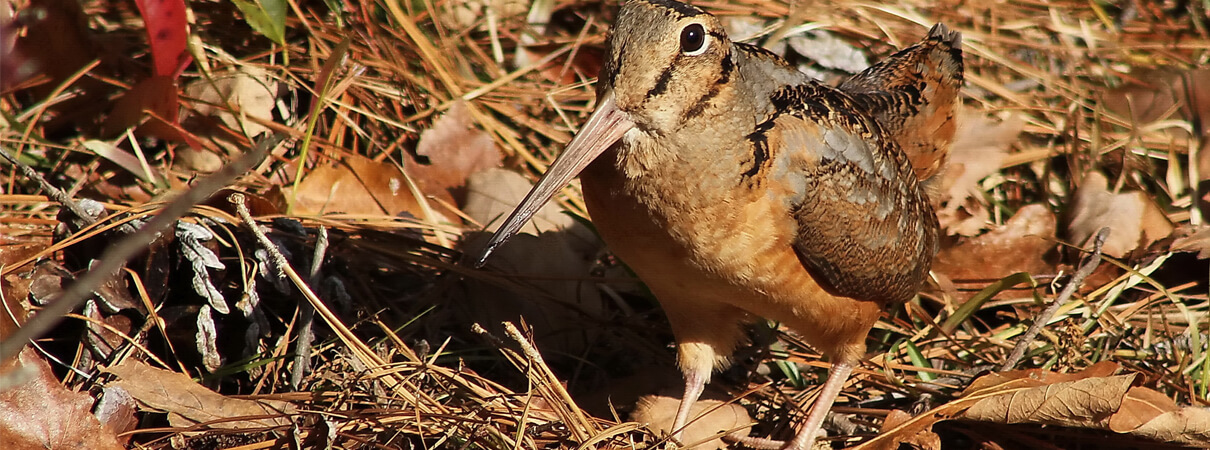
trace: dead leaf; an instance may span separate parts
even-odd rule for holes
[[[1172,252],[1184,252],[1197,253],[1198,259],[1210,259],[1210,226],[1195,226],[1186,224],[1177,228],[1172,234],[1174,238],[1169,248]]]
[[[986,233],[964,241],[952,247],[942,249],[934,259],[933,272],[956,282],[963,280],[978,280],[980,288],[987,283],[983,280],[1000,279],[1019,272],[1034,274],[1054,273],[1055,265],[1047,261],[1047,253],[1056,247],[1054,240],[1058,220],[1046,205],[1034,204],[1020,208],[1005,224]]]
[[[1154,390],[1138,387],[1131,387],[1127,393],[1125,400],[1119,412],[1111,417],[1108,425],[1109,429],[1118,432],[1129,432],[1153,420],[1163,414],[1177,411],[1180,409],[1174,401],[1166,396]]]
[[[889,449],[942,420],[958,419],[1010,424],[1052,425],[1114,431],[1130,436],[1183,445],[1203,445],[1210,440],[1210,412],[1204,408],[1189,406],[1177,406],[1161,394],[1150,389],[1132,386],[1137,374],[1114,375],[1122,368],[1119,364],[1109,361],[1096,364],[1083,371],[1075,373],[1058,373],[1034,369],[989,374],[975,380],[958,399],[903,422],[853,449]]]
[[[205,423],[208,427],[226,429],[259,428],[285,426],[291,423],[287,416],[297,412],[296,408],[285,402],[269,400],[254,400],[230,398],[214,392],[198,384],[186,375],[152,367],[140,361],[127,359],[120,364],[102,371],[116,375],[119,379],[106,385],[124,389],[146,409],[168,413],[169,422],[176,427],[189,427]]]
[[[452,190],[465,186],[470,175],[480,171],[499,166],[501,162],[501,156],[489,134],[475,127],[469,110],[464,102],[459,101],[452,104],[448,111],[440,118],[436,120],[431,128],[421,133],[416,153],[429,159],[429,164],[410,164],[405,167],[406,172],[415,179],[421,191],[428,195],[437,195],[444,192],[457,197]]]
[[[204,116],[216,117],[226,126],[233,130],[243,130],[252,138],[270,130],[252,118],[268,122],[274,121],[273,114],[279,84],[263,69],[246,65],[227,72],[215,74],[212,79],[199,79],[188,84],[184,89],[185,95],[196,100],[193,111]],[[190,115],[191,111],[182,110],[182,122]]]
[[[1111,361],[1105,361],[1093,365],[1081,371],[1072,373],[1066,373],[1047,371],[1040,369],[1028,369],[989,373],[973,381],[964,391],[964,396],[976,395],[975,392],[994,389],[1012,382],[1022,382],[1029,386],[1040,386],[1063,382],[1074,381],[1097,377],[1107,377],[1112,376],[1121,370],[1121,365]]]
[[[133,430],[138,426],[138,421],[135,415],[137,406],[135,400],[123,389],[115,387],[102,387],[100,397],[94,409],[94,414],[124,445],[131,435],[122,435]]]
[[[1072,243],[1083,245],[1103,227],[1109,227],[1111,231],[1103,247],[1103,253],[1116,258],[1122,258],[1136,249],[1144,248],[1155,241],[1169,236],[1175,228],[1164,214],[1146,193],[1138,191],[1118,193],[1109,191],[1107,178],[1099,172],[1093,171],[1085,175],[1067,212],[1069,220],[1067,234]]]
[[[1190,406],[1184,406],[1174,411],[1167,411],[1160,414],[1143,424],[1126,432],[1131,435],[1163,442],[1174,442],[1194,446],[1203,446],[1210,441],[1210,412],[1205,408]],[[1111,428],[1116,422],[1111,418]],[[1143,388],[1132,388],[1132,397],[1134,389],[1145,389]],[[1125,425],[1118,423],[1120,427]]]
[[[348,155],[339,163],[319,166],[305,175],[299,184],[293,188],[296,200],[293,213],[303,215],[318,215],[338,212],[350,214],[395,216],[404,211],[415,217],[424,217],[419,205],[409,189],[402,173],[392,164],[374,161],[358,155]]]
[[[1026,379],[1011,380],[1003,385],[1004,394],[988,396],[975,402],[959,416],[964,419],[1009,424],[1025,423],[1058,425],[1085,428],[1105,428],[1108,424],[1108,418],[1121,407],[1126,392],[1135,379],[1135,374],[1106,377],[1093,377],[1055,383],[1043,383],[1038,380]]]
[[[170,123],[175,123],[179,115],[177,79],[173,78],[153,76],[140,81],[133,86],[118,99],[103,126],[102,135],[108,137],[117,136],[128,128],[148,126],[148,130],[153,132],[152,136],[164,139],[179,139],[181,134],[171,127],[153,120],[144,121],[144,112],[150,112]]]
[[[746,410],[738,405],[717,400],[701,400],[692,405],[690,417],[694,417],[685,428],[682,441],[687,446],[696,449],[723,449],[729,447],[721,438],[725,433],[737,438],[749,435],[753,422]],[[650,429],[664,435],[669,435],[681,399],[663,396],[653,395],[640,398],[630,419],[636,422],[647,424]]]
[[[131,318],[121,314],[102,314],[101,309],[97,306],[98,302],[94,299],[90,299],[85,302],[82,314],[92,320],[85,322],[87,332],[85,336],[90,350],[101,359],[109,358],[114,349],[127,342],[122,336],[130,336],[133,329]]]
[[[900,433],[900,438],[896,439],[896,447],[901,449],[906,448],[926,450],[941,450],[940,436],[932,431],[931,424],[917,431],[913,434],[904,433]],[[884,432],[895,428],[911,420],[912,416],[906,412],[901,410],[892,410],[884,420],[881,430]]]
[[[957,130],[951,147],[948,165],[936,179],[940,195],[940,203],[944,206],[936,212],[942,226],[950,235],[974,236],[987,227],[988,212],[980,196],[979,181],[998,171],[1011,145],[1016,142],[1024,126],[1024,119],[1015,113],[1001,120],[959,110]]]
[[[1104,102],[1106,109],[1130,120],[1137,130],[1143,129],[1145,125],[1161,120],[1173,119],[1190,121],[1194,130],[1210,130],[1210,69],[1197,69],[1187,70],[1171,67],[1150,68],[1133,66],[1131,73],[1122,75],[1127,84],[1105,93]],[[1173,139],[1175,144],[1182,145],[1191,137],[1183,127],[1166,127],[1159,131]],[[1210,177],[1210,152],[1202,150],[1199,154],[1198,164],[1203,182]]]
[[[471,175],[468,179],[466,202],[463,211],[470,217],[485,227],[485,231],[494,232],[503,222],[508,215],[521,201],[533,186],[532,182],[520,174],[506,169],[492,168]],[[571,216],[563,212],[556,202],[547,202],[521,230],[535,235],[550,231],[558,231],[576,228],[578,222]],[[574,231],[576,236],[583,239],[596,240],[590,230]]]
[[[6,450],[47,449],[122,449],[112,430],[106,429],[91,411],[93,400],[87,393],[73,392],[62,385],[52,372],[50,366],[30,348],[26,346],[17,357],[0,367],[0,379],[10,384],[0,387],[0,439]]]

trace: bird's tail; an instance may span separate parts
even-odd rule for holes
[[[868,108],[886,130],[899,144],[911,161],[918,179],[925,180],[937,173],[946,161],[956,127],[955,118],[958,101],[957,95],[963,81],[963,57],[961,47],[961,35],[942,24],[935,24],[922,42],[899,51],[877,64],[843,82],[839,88],[849,94],[860,104]]]

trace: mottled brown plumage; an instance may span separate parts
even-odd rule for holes
[[[756,315],[786,324],[832,359],[834,369],[790,448],[808,448],[844,381],[864,353],[866,335],[885,307],[912,298],[924,281],[937,246],[938,224],[917,176],[930,176],[943,160],[953,134],[953,112],[962,69],[958,35],[938,24],[923,42],[902,51],[835,88],[815,82],[763,48],[730,42],[717,19],[697,8],[668,0],[632,0],[624,5],[606,43],[609,49],[598,83],[597,109],[546,175],[493,238],[487,251],[507,238],[575,174],[582,172],[584,197],[596,227],[611,249],[639,275],[664,307],[677,339],[679,364],[686,377],[685,395],[673,429],[682,427],[713,370],[724,366],[743,336],[742,325]]]

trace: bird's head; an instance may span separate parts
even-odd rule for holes
[[[731,52],[731,44],[717,18],[696,7],[669,0],[633,0],[623,6],[607,40],[608,52],[598,80],[597,91],[599,100],[612,99],[614,105],[639,127],[658,135],[673,132],[687,122],[703,115],[735,73],[735,66]]]
[[[631,0],[623,5],[606,41],[608,52],[597,83],[597,106],[591,116],[543,177],[494,235],[475,263],[480,267],[492,251],[518,231],[525,222],[559,190],[590,163],[631,131],[639,131],[658,136],[675,132],[689,122],[708,120],[721,109],[710,107],[723,96],[732,94],[722,88],[738,76],[732,55],[731,44],[717,18],[694,6],[670,0]]]

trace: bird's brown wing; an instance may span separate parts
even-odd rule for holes
[[[929,32],[923,41],[899,51],[842,83],[839,88],[849,94],[855,102],[879,121],[890,136],[896,141],[912,163],[918,179],[925,180],[937,172],[945,161],[956,129],[955,114],[958,93],[963,81],[963,59],[960,34],[938,23]]]
[[[859,299],[886,302],[902,302],[913,297],[925,278],[937,245],[938,227],[936,217],[905,156],[876,120],[861,113],[857,104],[843,92],[815,83],[782,88],[772,98],[779,112],[757,131],[764,129],[776,160],[765,170],[773,186],[786,186],[785,198],[798,227],[794,248],[801,262],[835,294]]]

